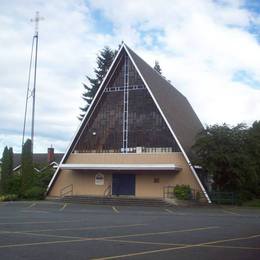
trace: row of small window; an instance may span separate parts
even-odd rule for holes
[[[143,82],[139,76],[140,75],[133,74],[131,73],[128,77],[128,83],[132,85],[133,84],[143,84]],[[114,87],[115,87],[119,85],[123,85],[124,83],[124,78],[123,74],[121,74],[116,77],[112,83],[109,84]]]
[[[109,87],[105,89],[105,92],[112,92],[123,91],[125,90],[125,86],[121,86],[117,87]],[[145,86],[143,85],[129,85],[126,89],[130,91],[131,90],[136,90],[145,89]]]
[[[130,148],[123,149],[125,148],[117,149],[85,149],[75,150],[74,153],[125,153],[123,152],[132,153],[139,153],[137,154],[144,153],[164,153],[179,152],[177,151],[179,150],[174,147],[150,147],[152,148],[146,147],[130,147]]]

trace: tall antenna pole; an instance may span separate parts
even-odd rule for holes
[[[25,137],[26,125],[27,117],[27,113],[29,98],[32,97],[32,111],[31,132],[31,138],[32,146],[31,148],[33,153],[34,134],[34,130],[35,112],[35,103],[36,83],[37,69],[38,49],[38,35],[39,21],[44,19],[43,18],[39,16],[39,12],[37,11],[35,15],[35,18],[30,20],[30,21],[35,23],[35,32],[33,36],[32,43],[29,69],[27,86],[26,99],[24,116],[23,131],[22,141],[22,145],[23,147]],[[34,72],[33,87],[34,88],[30,89],[31,76],[32,72],[33,60],[34,62]],[[35,46],[35,51],[34,49]]]
[[[26,97],[25,108],[24,117],[23,130],[22,143],[22,147],[23,147],[25,135],[26,124],[27,116],[28,100],[30,96],[30,88],[31,72],[32,62],[33,58],[34,44],[34,39],[35,39],[33,35],[32,43],[30,59],[29,69],[28,76],[27,86]]]
[[[43,20],[43,18],[39,16],[39,12],[37,11],[34,19],[30,19],[32,20],[30,21],[35,23],[35,33],[34,37],[36,46],[35,45],[35,50],[34,69],[34,76],[32,94],[33,101],[32,106],[32,112],[31,131],[31,136],[32,148],[32,152],[33,154],[34,138],[34,131],[35,113],[35,105],[36,87],[37,66],[38,52],[38,35],[39,21],[42,20]]]

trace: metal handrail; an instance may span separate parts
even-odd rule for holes
[[[164,186],[163,189],[163,198],[167,198],[172,199],[170,198],[175,198],[175,196],[174,192],[175,186]],[[194,189],[191,188],[191,196],[190,200],[199,200],[202,196],[203,198],[203,193],[201,191]]]
[[[164,186],[163,189],[163,198],[173,198],[174,196],[174,190],[175,186]]]
[[[230,204],[235,205],[237,201],[237,199],[234,192],[217,191],[213,191],[210,193],[210,197],[213,203],[220,204]]]
[[[73,184],[69,184],[71,185],[68,185],[64,187],[60,190],[60,197],[63,197],[68,194],[73,195]],[[71,188],[69,190],[64,192],[64,190],[69,189],[67,188]]]
[[[111,196],[111,189],[112,191],[111,187],[112,189],[111,185],[108,185],[105,190],[104,192],[104,196],[109,196],[107,197]]]

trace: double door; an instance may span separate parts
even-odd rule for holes
[[[113,174],[112,177],[112,195],[135,195],[135,174]]]

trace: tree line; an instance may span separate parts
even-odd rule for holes
[[[36,172],[34,168],[37,166],[33,163],[32,144],[31,140],[27,139],[22,148],[21,161],[21,166],[20,170],[13,171],[13,152],[12,148],[5,147],[3,153],[2,158],[0,186],[0,193],[1,197],[5,200],[22,198],[23,199],[40,199],[44,198],[44,194],[46,190],[48,184],[54,172],[52,168],[47,168],[44,172],[40,173]]]

